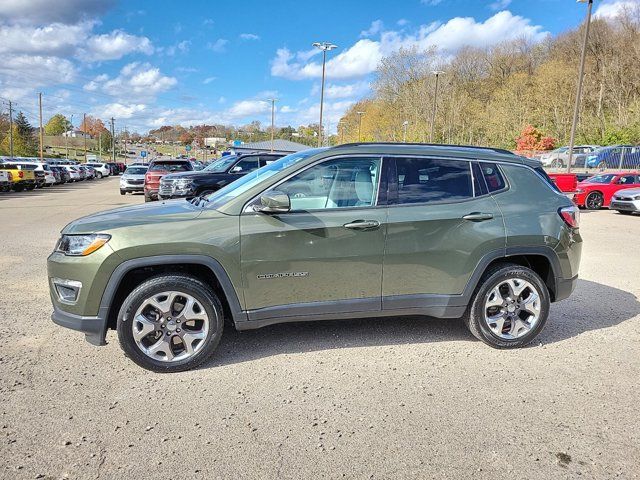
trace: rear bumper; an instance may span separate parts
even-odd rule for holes
[[[562,278],[556,278],[555,302],[563,300],[567,298],[572,294],[576,287],[578,280],[578,274],[572,278],[568,279]]]
[[[85,333],[85,337],[88,342],[94,345],[99,346],[106,345],[106,336],[107,324],[106,319],[96,316],[82,316],[65,312],[54,306],[54,310],[51,316],[54,323],[67,328]]]

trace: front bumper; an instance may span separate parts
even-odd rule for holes
[[[633,200],[629,201],[627,200],[623,200],[613,199],[610,204],[610,209],[621,211],[627,211],[636,212],[640,211],[640,200]]]
[[[106,345],[106,341],[107,319],[99,316],[83,316],[69,313],[61,310],[54,305],[54,310],[51,316],[53,322],[58,325],[74,330],[85,333],[86,340],[93,345],[100,346]]]

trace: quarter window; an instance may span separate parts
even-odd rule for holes
[[[312,166],[274,188],[290,195],[291,211],[304,211],[340,208],[369,207],[375,204],[376,192],[380,169],[380,158],[341,158],[328,161]]]
[[[469,161],[457,160],[422,158],[396,158],[396,170],[397,198],[390,203],[405,204],[440,202],[450,202],[463,200],[473,197],[472,180],[470,165]]]
[[[501,173],[496,164],[491,163],[487,163],[481,162],[480,165],[482,172],[488,188],[489,192],[493,192],[501,190],[505,187],[506,183]]]

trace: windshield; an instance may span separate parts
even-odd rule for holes
[[[604,184],[608,184],[611,182],[615,175],[611,174],[604,174],[600,175],[597,175],[587,179],[583,182],[587,183]]]
[[[306,150],[288,155],[277,160],[244,176],[206,197],[211,203],[211,207],[215,209],[223,205],[234,198],[258,184],[288,167],[319,152],[326,150],[326,148],[316,148]]]
[[[154,171],[166,171],[171,172],[188,171],[192,170],[191,165],[187,162],[164,162],[160,163],[154,163],[149,167],[149,171],[153,172]]]
[[[202,170],[205,171],[215,173],[223,173],[239,158],[235,155],[229,155],[222,158],[212,163]]]
[[[125,170],[124,174],[127,175],[127,174],[132,175],[143,175],[147,172],[147,168],[145,167],[130,167]]]

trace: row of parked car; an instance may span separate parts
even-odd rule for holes
[[[640,146],[626,145],[601,146],[595,145],[578,145],[573,148],[572,162],[572,167],[603,170],[608,169],[635,169],[640,168]],[[569,146],[563,146],[547,153],[541,155],[539,159],[545,167],[557,168],[566,167],[568,163],[569,155]]]
[[[29,157],[0,157],[0,190],[5,192],[12,191],[18,192],[50,187],[57,185],[101,178],[121,173],[125,168],[124,164],[101,162],[93,162],[81,163],[66,159],[43,158],[45,159]]]
[[[571,198],[577,206],[590,210],[596,210],[607,207],[623,214],[629,214],[640,211],[640,173],[636,171],[619,171],[596,174],[597,175],[574,173],[550,173],[549,175],[560,190],[564,192]]]

